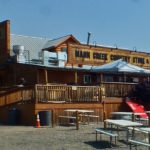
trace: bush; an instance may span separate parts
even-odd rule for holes
[[[142,82],[138,84],[137,84],[134,89],[133,88],[129,95],[129,97],[133,97],[137,99],[136,100],[144,104],[149,104],[150,102],[150,82]]]

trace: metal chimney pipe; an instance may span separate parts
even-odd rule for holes
[[[87,45],[89,45],[91,33],[89,32],[88,31],[87,43]]]

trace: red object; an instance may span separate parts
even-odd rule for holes
[[[126,101],[126,102],[130,108],[131,108],[133,112],[138,113],[143,113],[145,114],[140,114],[138,115],[142,118],[148,118],[148,115],[145,113],[144,106],[132,101],[133,100],[128,100],[130,101]]]
[[[39,114],[37,114],[36,123],[36,128],[40,128],[41,127],[40,123]]]

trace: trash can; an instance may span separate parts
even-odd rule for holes
[[[40,111],[39,114],[40,122],[41,126],[52,126],[52,111]]]
[[[11,125],[19,125],[21,122],[21,111],[15,108],[13,108],[9,110],[8,115],[8,124]]]

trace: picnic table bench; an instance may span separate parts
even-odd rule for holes
[[[97,115],[91,115],[87,114],[83,114],[79,116],[83,117],[87,117],[87,121],[89,125],[90,121],[90,118],[94,118],[97,119],[97,125],[99,121],[99,116]]]
[[[59,119],[66,119],[68,123],[68,124],[72,124],[75,125],[76,119],[76,117],[72,116],[59,116]],[[71,121],[70,122],[70,120],[71,120]]]
[[[110,137],[110,145],[112,145],[112,139],[114,136],[115,140],[115,146],[116,144],[116,137],[118,137],[118,134],[117,133],[113,133],[110,131],[104,129],[98,128],[95,129],[96,133],[96,142],[97,140],[97,136],[99,132],[100,136],[100,141],[102,138],[101,134],[102,135],[103,134]]]
[[[145,146],[150,148],[150,144],[142,141],[130,139],[128,142],[130,143],[130,150],[132,149],[132,145],[136,146],[137,149],[137,146],[141,146],[139,145],[144,146]]]

